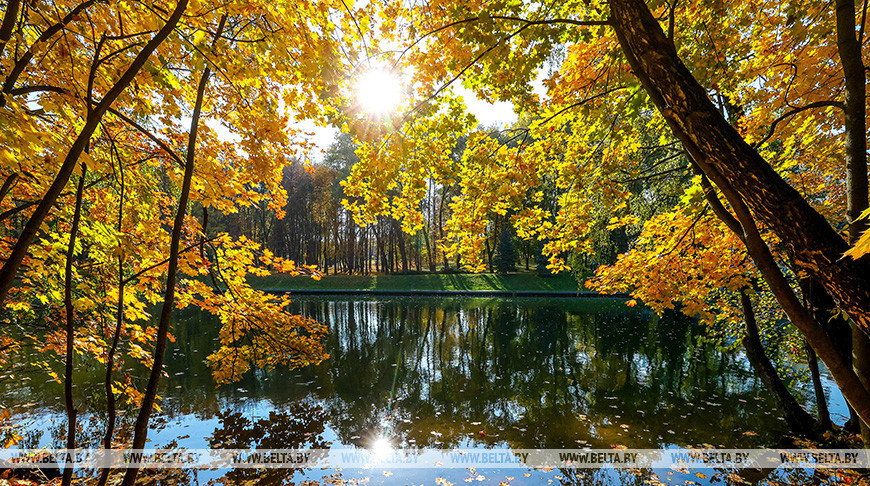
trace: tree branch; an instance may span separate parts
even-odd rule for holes
[[[165,142],[161,140],[155,135],[145,128],[119,111],[113,108],[110,108],[106,111],[116,116],[150,139],[162,149],[183,168],[184,166],[184,162],[178,154],[168,146]]]
[[[6,45],[11,38],[14,27],[17,20],[20,7],[20,0],[7,0],[7,6],[3,18],[2,25],[0,25],[0,55],[1,57]]]
[[[803,111],[816,108],[832,106],[841,109],[845,109],[845,105],[841,102],[837,101],[817,101],[804,106],[793,109],[787,112],[776,119],[772,123],[767,134],[759,141],[752,145],[753,148],[758,148],[773,136],[777,125],[781,122]]]
[[[20,75],[26,68],[33,56],[33,47],[42,43],[46,42],[75,18],[84,10],[94,4],[97,0],[87,0],[77,6],[72,10],[57,23],[46,29],[26,52],[16,62],[3,84],[2,93],[10,93]],[[5,106],[5,99],[0,96],[0,107]]]

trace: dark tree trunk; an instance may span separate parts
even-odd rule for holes
[[[799,280],[799,285],[804,296],[804,304],[816,320],[826,331],[840,355],[847,365],[852,366],[853,360],[853,329],[848,322],[838,311],[834,302],[822,286],[816,283],[810,278],[803,278]],[[845,430],[856,433],[860,431],[860,422],[854,409],[847,403],[848,412],[850,417],[844,426]],[[815,351],[812,358],[816,358]]]
[[[13,173],[5,179],[3,184],[0,188],[0,202],[2,202],[5,197],[9,192],[19,177],[17,173]]]
[[[427,255],[428,268],[429,273],[436,273],[436,265],[435,258],[429,236],[429,228],[424,226],[423,230],[424,239],[426,247]]]
[[[112,449],[112,443],[116,421],[116,398],[112,386],[115,358],[123,325],[125,307],[124,302],[126,281],[124,277],[124,264],[125,258],[123,252],[119,250],[118,261],[118,296],[115,328],[112,335],[111,344],[106,359],[106,372],[104,380],[104,385],[107,401],[107,422],[105,435],[103,441],[104,449]],[[118,173],[120,177],[120,192],[117,224],[116,229],[120,235],[122,227],[125,199],[125,181],[123,164],[119,159],[118,168]],[[98,482],[98,486],[106,486],[111,469],[105,467],[101,472]],[[204,208],[204,229],[207,225],[207,212]]]
[[[751,300],[746,291],[741,291],[740,296],[744,315],[745,329],[746,333],[742,341],[749,361],[776,402],[779,409],[794,434],[805,436],[815,435],[815,431],[818,425],[811,415],[796,401],[779,377],[775,368],[765,353],[760,337]]]
[[[487,261],[487,271],[492,272],[493,270],[492,258],[493,252],[492,246],[490,243],[490,239],[488,236],[485,241],[485,253]]]
[[[81,210],[86,171],[86,165],[82,163],[82,173],[77,187],[74,214],[70,230],[70,237],[66,256],[64,280],[64,303],[66,314],[66,346],[64,388],[65,406],[67,414],[68,424],[66,447],[69,451],[76,448],[76,421],[77,411],[73,402],[73,369],[74,347],[74,320],[75,314],[72,299],[72,274],[74,253],[81,214]],[[62,485],[67,486],[71,484],[73,468],[72,462],[67,460],[62,477]]]
[[[207,66],[204,70],[197,89],[197,96],[192,117],[180,196],[172,231],[165,293],[155,338],[153,361],[147,385],[142,400],[141,407],[134,426],[134,435],[131,449],[143,449],[147,438],[148,424],[157,394],[157,390],[162,372],[168,332],[174,304],[175,290],[178,270],[179,248],[184,225],[184,220],[189,199],[195,160],[197,132],[205,91],[211,71]],[[139,468],[130,468],[126,470],[121,486],[134,486]],[[226,16],[222,16],[214,39],[219,38],[225,25]]]
[[[820,372],[817,356],[807,341],[805,341],[805,351],[807,354],[808,365],[810,370],[819,419],[819,425],[825,430],[833,430],[833,425],[831,421],[823,386],[821,381]]]
[[[396,269],[395,246],[395,235],[392,227],[388,223],[387,227],[388,237],[388,263],[389,273],[395,273]]]
[[[775,232],[792,255],[796,264],[823,285],[841,308],[863,329],[870,330],[870,273],[865,265],[841,256],[849,247],[827,221],[804,200],[796,190],[783,180],[763,158],[741,138],[739,134],[721,115],[698,83],[678,57],[672,43],[666,37],[644,2],[640,0],[611,0],[612,21],[633,70],[677,137],[683,144],[714,183],[726,185],[737,194],[760,221]]]
[[[0,57],[12,35],[18,16],[21,0],[8,0],[6,8],[0,28]]]
[[[392,219],[391,222],[395,236],[399,257],[401,259],[402,269],[403,272],[407,272],[409,268],[408,261],[408,256],[406,248],[404,234],[401,229],[397,220]],[[398,261],[396,266],[398,269]]]
[[[870,272],[864,264],[841,256],[849,247],[827,221],[756,152],[723,117],[679,58],[673,44],[664,34],[658,22],[642,0],[610,0],[611,22],[632,70],[685,149],[708,177],[716,184],[736,212],[745,233],[748,251],[792,322],[807,338],[821,359],[825,362],[844,395],[865,423],[870,422],[870,395],[855,373],[840,357],[830,339],[800,304],[757,232],[756,219],[775,232],[798,267],[823,285],[838,305],[861,329],[870,330]]]
[[[856,33],[854,0],[836,0],[835,4],[838,52],[844,72],[845,88],[844,125],[845,131],[845,152],[847,203],[847,220],[849,224],[849,244],[855,244],[866,227],[865,221],[859,220],[860,215],[868,206],[868,187],[866,149],[866,111],[865,106],[866,76],[862,58],[861,45]],[[853,368],[865,387],[870,387],[870,342],[865,330],[855,326],[852,333]],[[861,433],[865,446],[870,446],[870,429],[862,421]]]
[[[835,0],[838,51],[844,73],[845,87],[845,106],[844,115],[846,162],[847,216],[849,223],[849,242],[856,241],[867,226],[858,220],[861,214],[868,206],[868,179],[866,153],[867,146],[866,141],[865,93],[866,77],[862,57],[861,46],[857,38],[855,20],[855,0]]]
[[[415,245],[414,246],[415,251],[414,256],[414,262],[416,270],[419,274],[422,270],[422,254],[419,233],[414,238]]]
[[[373,230],[375,235],[375,253],[374,257],[375,263],[375,272],[380,274],[382,266],[382,258],[381,260],[383,240],[379,227],[375,226]]]

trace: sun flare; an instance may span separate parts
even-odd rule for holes
[[[382,460],[389,456],[393,449],[391,442],[387,438],[383,437],[378,437],[372,445],[371,450],[378,461]]]
[[[375,115],[384,115],[393,111],[401,101],[402,95],[402,86],[398,77],[390,71],[385,69],[372,69],[362,74],[357,82],[356,94],[358,103],[367,113]]]

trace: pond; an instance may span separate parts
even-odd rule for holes
[[[611,448],[617,446],[652,449],[710,445],[725,448],[758,448],[775,445],[788,431],[772,400],[740,352],[722,352],[698,339],[705,331],[696,321],[674,313],[661,318],[646,309],[626,307],[620,299],[329,298],[297,297],[294,310],[328,324],[328,361],[302,370],[251,371],[238,383],[217,387],[204,360],[216,344],[218,323],[207,313],[191,310],[178,312],[161,392],[161,411],[152,421],[148,448],[368,448],[380,437],[398,448],[528,449]],[[297,483],[304,480],[366,482],[370,484],[460,484],[474,478],[476,484],[610,484],[641,483],[648,478],[623,470],[478,470],[461,469],[345,470],[194,470],[160,471],[159,484],[237,484],[248,478],[263,484]],[[0,404],[11,408],[26,437],[20,447],[60,446],[66,425],[60,384],[35,378],[26,382],[0,383]],[[100,378],[104,368],[91,364],[77,375],[77,403],[85,403],[79,447],[97,447],[104,430],[104,396]],[[659,478],[671,484],[719,482],[716,471],[655,471]],[[788,481],[805,472],[757,471],[736,471],[747,480]],[[825,374],[832,417],[842,424],[846,403]],[[813,413],[808,389],[799,385],[796,392]],[[145,382],[145,370],[136,379]]]

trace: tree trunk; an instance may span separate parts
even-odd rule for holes
[[[855,7],[854,0],[835,0],[838,51],[844,73],[845,87],[845,103],[844,118],[846,161],[847,217],[849,224],[849,242],[856,241],[867,226],[858,220],[861,214],[868,206],[868,180],[866,150],[867,146],[866,141],[865,89],[866,80],[865,69],[862,59],[861,46],[857,37],[855,26]]]
[[[855,330],[837,309],[835,304],[831,298],[825,291],[823,287],[809,278],[801,278],[798,283],[804,296],[805,306],[830,337],[840,355],[848,366],[853,366],[853,334]],[[847,403],[849,418],[843,428],[852,433],[859,433],[861,422],[853,408]],[[816,358],[815,351],[812,358]]]
[[[64,386],[65,406],[67,414],[68,424],[66,447],[70,451],[76,447],[76,421],[77,411],[74,406],[72,392],[73,378],[74,338],[74,309],[72,299],[72,274],[74,253],[80,219],[86,169],[86,165],[82,164],[81,176],[77,187],[74,213],[70,231],[70,237],[66,256],[64,280],[64,302],[66,314],[66,348]],[[69,454],[62,477],[62,486],[70,486],[72,478],[73,466]]]
[[[819,419],[819,425],[825,430],[833,430],[833,425],[831,421],[826,399],[820,376],[820,371],[817,356],[809,344],[805,339],[805,350],[807,354],[808,366],[810,370]]]
[[[745,348],[748,359],[767,389],[772,395],[792,432],[802,436],[813,436],[818,425],[811,415],[796,401],[779,377],[775,368],[766,355],[761,341],[751,300],[746,291],[740,291],[740,297],[743,310],[746,333],[742,341]]]
[[[408,261],[409,260],[405,243],[405,236],[399,225],[397,220],[392,219],[391,222],[395,236],[399,257],[401,259],[402,269],[403,272],[407,272],[409,268]],[[396,266],[398,270],[398,260]]]
[[[424,239],[426,247],[427,255],[428,268],[429,273],[435,273],[436,269],[435,256],[433,252],[432,247],[429,236],[429,232],[428,227],[424,227],[422,231],[423,231]]]
[[[12,35],[18,16],[21,0],[8,0],[6,8],[0,28],[0,57]]]
[[[395,273],[396,269],[396,259],[395,252],[396,254],[395,235],[392,227],[388,223],[387,227],[388,237],[388,263],[389,273]]]
[[[610,0],[611,22],[631,68],[675,135],[702,170],[718,187],[736,212],[747,238],[747,249],[782,307],[796,327],[803,332],[821,359],[825,362],[844,395],[865,423],[870,421],[870,394],[850,367],[843,362],[829,338],[800,304],[757,231],[756,219],[775,232],[798,267],[823,285],[838,305],[862,329],[870,329],[870,272],[863,263],[841,258],[848,246],[827,221],[756,152],[722,116],[707,96],[705,89],[698,83],[678,57],[674,46],[642,0]]]
[[[379,226],[374,226],[373,230],[375,237],[375,253],[374,257],[375,263],[375,272],[380,274],[381,270],[381,266],[382,262],[381,258],[382,248],[382,237]]]
[[[487,261],[487,272],[493,272],[493,265],[492,261],[493,251],[489,236],[487,236],[485,240],[485,253]]]
[[[429,269],[429,273],[436,273],[436,256],[433,252],[433,246],[430,240],[430,233],[433,221],[434,193],[434,185],[431,179],[429,181],[427,191],[427,217],[422,230],[425,240]]]
[[[870,330],[870,272],[864,264],[841,256],[849,247],[822,215],[813,209],[739,134],[721,115],[698,83],[678,57],[673,45],[665,36],[658,23],[642,0],[612,0],[610,4],[613,24],[632,69],[676,136],[691,154],[700,156],[697,162],[716,185],[727,184],[754,214],[757,219],[776,233],[799,267],[822,284],[841,308],[863,329]]]
[[[2,202],[5,197],[11,190],[15,183],[20,176],[16,173],[11,174],[5,179],[3,184],[0,188],[0,202]]]
[[[112,389],[115,358],[124,321],[124,302],[126,281],[124,277],[124,264],[125,258],[122,250],[118,253],[118,296],[115,327],[106,360],[106,372],[104,381],[107,403],[107,420],[106,431],[103,441],[104,449],[111,449],[116,421],[116,398]],[[125,187],[124,168],[122,162],[118,160],[118,172],[120,176],[120,191],[117,226],[117,233],[122,234],[123,213],[125,200]],[[98,481],[98,486],[105,486],[110,473],[110,468],[103,468]],[[204,227],[207,223],[207,213],[204,208]]]
[[[845,85],[845,107],[844,112],[847,207],[847,220],[849,224],[849,243],[854,244],[867,226],[859,218],[861,214],[868,206],[868,187],[866,149],[866,110],[865,106],[866,78],[862,57],[861,46],[855,31],[855,7],[854,0],[836,0],[835,5],[838,52],[843,69]],[[852,336],[852,367],[866,388],[870,387],[870,343],[866,331],[853,325]],[[864,445],[870,447],[870,429],[862,421],[861,433]]]
[[[182,184],[178,206],[172,230],[165,295],[155,338],[155,346],[153,360],[148,383],[144,392],[140,411],[135,422],[132,449],[137,450],[144,448],[147,436],[148,424],[156,397],[160,378],[162,372],[168,331],[174,304],[175,289],[178,270],[179,249],[190,192],[196,151],[196,142],[198,126],[205,90],[210,74],[210,67],[205,67],[197,91],[197,95],[191,123]],[[139,468],[130,468],[126,470],[121,486],[134,486]],[[226,16],[222,16],[215,38],[219,39],[225,24]]]
[[[422,232],[417,234],[417,267],[418,273],[422,273],[426,271],[427,266],[427,262],[425,259],[423,251],[424,251],[424,244]]]

